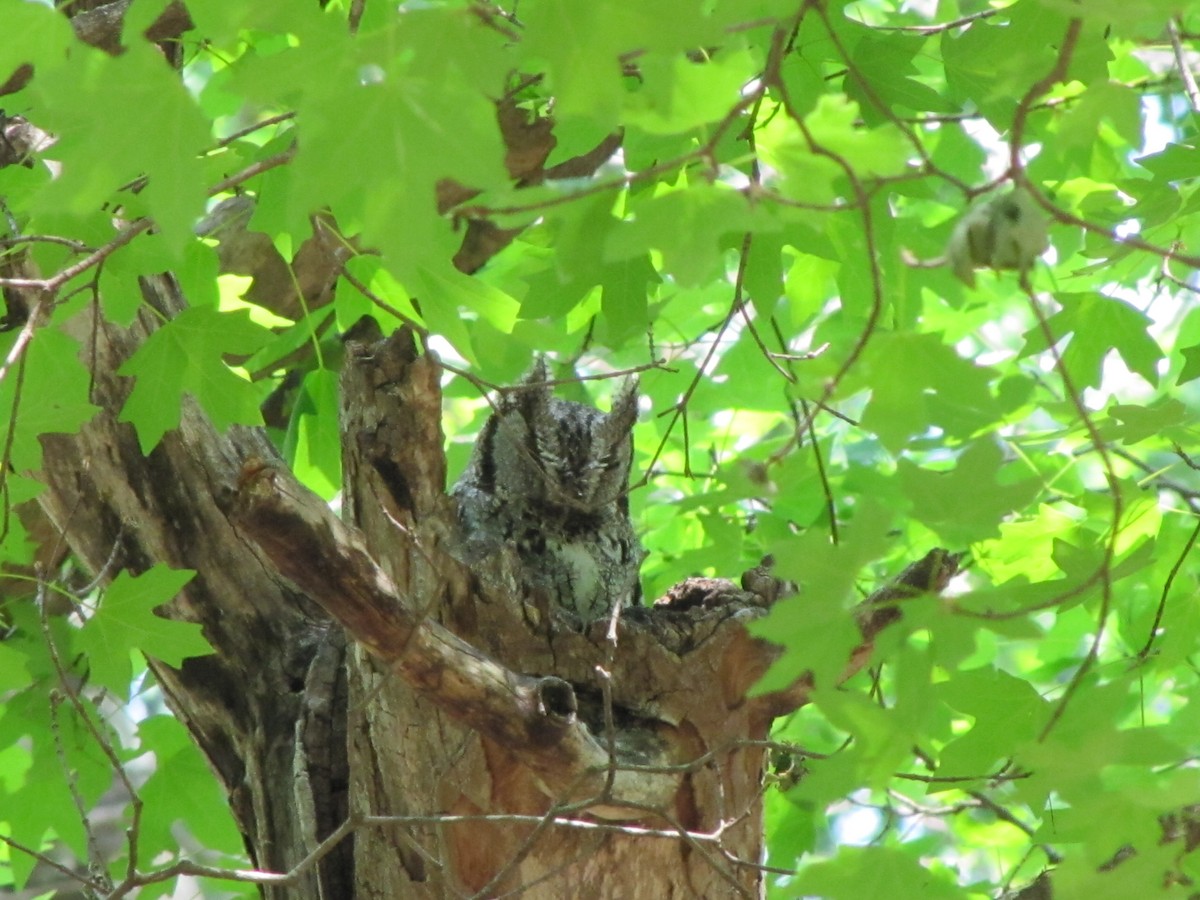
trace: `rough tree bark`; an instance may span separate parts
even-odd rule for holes
[[[164,563],[198,572],[167,614],[201,624],[216,653],[174,668],[150,661],[172,707],[214,766],[256,867],[281,874],[262,885],[270,898],[613,897],[756,897],[762,888],[761,745],[773,718],[806,702],[807,679],[776,695],[747,698],[747,690],[770,662],[772,649],[750,638],[744,626],[778,597],[782,586],[761,569],[746,574],[742,590],[730,582],[697,579],[679,586],[661,609],[628,611],[610,637],[602,623],[583,634],[553,630],[543,611],[516,594],[510,559],[470,572],[455,560],[440,425],[439,367],[407,334],[350,347],[343,379],[344,522],[293,480],[262,432],[237,428],[220,435],[197,408],[185,408],[182,425],[145,458],[131,427],[117,420],[133,382],[115,374],[156,327],[187,304],[170,275],[142,280],[146,310],[128,330],[81,313],[73,323],[101,412],[77,435],[44,435],[44,511],[81,561],[102,577]],[[241,195],[218,206],[200,229],[218,239],[224,269],[253,276],[252,300],[288,316],[326,304],[349,250],[315,217],[313,238],[286,262],[267,237],[246,232],[251,200]],[[498,103],[497,115],[514,184],[589,175],[614,153],[622,136],[609,134],[592,151],[546,169],[555,138],[549,120],[529,121],[514,103]],[[939,590],[954,570],[954,558],[935,550],[859,608],[863,642],[845,665],[848,673],[865,664],[875,634],[899,615],[896,602],[917,591]],[[515,234],[470,214],[471,188],[447,180],[438,186],[439,211],[464,220],[464,240],[453,262],[464,272],[476,271]],[[113,54],[122,52],[122,19],[131,1],[69,4],[79,39]],[[0,121],[0,165],[23,165],[52,139],[20,115]],[[191,20],[181,3],[169,3],[144,33],[175,63]],[[37,293],[5,290],[2,327],[16,327],[44,309]],[[1164,824],[1164,839],[1200,843],[1194,808]],[[34,73],[23,64],[0,81],[0,95],[20,90]],[[0,264],[5,275],[36,277],[11,253]],[[1024,899],[1051,895],[1047,876],[1018,892]]]
[[[806,684],[780,695],[747,699],[745,693],[770,660],[771,652],[744,629],[779,586],[761,572],[746,591],[724,582],[695,582],[676,591],[675,609],[628,613],[610,641],[603,622],[586,634],[554,631],[538,610],[515,595],[508,559],[469,572],[450,555],[453,510],[445,493],[438,364],[402,332],[385,342],[351,345],[344,375],[345,524],[291,478],[262,433],[246,428],[219,435],[196,409],[145,458],[130,427],[116,420],[130,382],[114,373],[159,321],[185,305],[172,278],[165,276],[143,281],[147,312],[127,331],[81,313],[75,327],[95,376],[95,402],[104,410],[78,435],[44,438],[47,490],[41,502],[79,557],[96,572],[141,571],[158,561],[198,571],[169,614],[202,624],[217,654],[187,661],[180,670],[154,664],[170,702],[220,775],[256,866],[283,874],[295,869],[341,826],[344,839],[323,848],[318,862],[263,890],[268,897],[452,897],[521,891],[524,897],[754,897],[761,885],[760,746],[773,716],[804,702]],[[881,607],[861,620],[867,637],[894,616],[894,607]],[[936,586],[942,570],[927,568],[904,576],[909,586]],[[847,666],[862,664],[867,644]]]
[[[748,699],[745,692],[771,661],[771,648],[750,638],[744,626],[776,598],[782,586],[763,571],[749,573],[743,590],[729,582],[701,579],[679,586],[664,609],[628,611],[610,636],[602,622],[585,634],[554,630],[540,609],[518,596],[509,558],[469,572],[451,554],[454,511],[445,494],[438,362],[420,353],[411,335],[350,346],[343,378],[344,523],[292,479],[263,433],[239,427],[221,435],[194,406],[147,458],[118,414],[133,384],[117,371],[157,326],[187,305],[174,280],[168,275],[141,280],[146,310],[128,330],[82,312],[72,324],[94,378],[93,401],[102,411],[77,435],[45,435],[43,508],[83,564],[104,576],[163,563],[198,572],[167,613],[200,624],[217,653],[173,668],[151,661],[171,705],[219,774],[255,866],[284,875],[262,887],[271,898],[544,897],[755,897],[762,885],[761,747],[773,717],[805,702],[807,682],[779,694]],[[611,154],[619,135],[553,170],[542,170],[554,136],[502,104],[498,111],[513,177],[524,183],[592,171]],[[890,600],[943,585],[954,561],[935,551],[863,608],[864,643],[847,663],[848,672],[864,664],[872,635],[898,615]],[[225,267],[254,275],[263,305],[290,304],[296,281],[270,278],[272,248],[237,243],[237,228],[221,232]],[[326,299],[342,261],[315,220],[309,267],[293,263],[309,307]],[[471,272],[512,235],[472,221],[455,264]],[[123,1],[76,17],[81,35],[114,53]],[[172,3],[154,25],[173,34],[191,25],[181,6]],[[444,206],[469,200],[470,190],[447,182],[438,191]],[[8,296],[7,308],[37,312],[37,298]]]

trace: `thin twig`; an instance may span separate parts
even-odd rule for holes
[[[66,877],[95,892],[99,893],[105,890],[105,886],[95,879],[75,871],[59,862],[52,857],[20,842],[0,832],[0,842],[21,853],[58,872]]]
[[[913,33],[924,35],[933,35],[969,25],[975,22],[989,18],[998,14],[1001,10],[989,9],[963,16],[948,22],[926,25],[871,26],[873,30],[882,31],[895,31]]]
[[[1149,655],[1152,649],[1165,612],[1166,603],[1172,587],[1178,574],[1200,535],[1200,521],[1198,521],[1188,538],[1183,549],[1175,561],[1163,585],[1153,621],[1148,630],[1146,641],[1138,655],[1139,661],[1145,660]]]
[[[1112,520],[1109,538],[1105,543],[1101,561],[1093,576],[1100,581],[1101,599],[1095,634],[1084,659],[1068,683],[1064,692],[1039,735],[1039,740],[1045,740],[1064,714],[1068,706],[1098,658],[1100,645],[1106,630],[1108,617],[1112,601],[1112,571],[1124,508],[1120,488],[1110,454],[1058,349],[1058,342],[1041,307],[1031,289],[1027,289],[1027,296],[1068,398],[1080,419],[1099,457],[1112,496]]]
[[[294,158],[296,151],[296,145],[292,144],[289,148],[277,154],[252,164],[241,171],[214,184],[208,191],[209,196],[225,192],[232,188],[268,171],[288,163]]]
[[[206,152],[210,154],[254,132],[295,118],[295,112],[284,112],[261,120],[251,125],[245,127],[223,138],[217,142],[213,149]]]
[[[82,259],[49,278],[41,279],[17,278],[0,278],[0,287],[12,287],[36,289],[52,295],[71,279],[97,265],[140,234],[150,229],[154,223],[148,218],[143,218],[134,221],[125,227],[111,240]]]
[[[1187,62],[1186,54],[1180,36],[1178,18],[1172,17],[1167,24],[1167,28],[1179,72],[1193,112],[1200,112],[1200,90]]]

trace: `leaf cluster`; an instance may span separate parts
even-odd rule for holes
[[[446,362],[450,468],[460,470],[487,412],[486,388],[513,382],[537,353],[551,358],[565,395],[604,404],[617,374],[639,371],[643,396],[632,507],[650,555],[644,574],[649,597],[689,574],[736,575],[769,553],[800,592],[777,606],[758,632],[785,648],[764,688],[813,674],[814,703],[778,725],[777,739],[804,771],[768,795],[770,859],[778,896],[1002,896],[1055,864],[1063,896],[1182,896],[1198,865],[1164,835],[1164,823],[1197,789],[1195,542],[1200,530],[1198,435],[1200,204],[1194,45],[1200,16],[1160,0],[1031,0],[1003,4],[696,0],[388,4],[194,3],[171,56],[142,36],[164,4],[132,4],[118,55],[83,44],[63,14],[39,4],[0,0],[0,78],[32,65],[33,76],[7,89],[4,135],[33,122],[45,138],[0,171],[0,281],[8,308],[0,344],[4,518],[0,554],[8,567],[31,563],[38,546],[17,507],[37,496],[42,436],[76,432],[95,412],[83,339],[70,325],[88,308],[119,324],[150,315],[138,278],[170,270],[192,303],[123,365],[131,387],[120,412],[149,454],[195,402],[217,426],[266,425],[302,479],[329,497],[340,484],[335,378],[343,337],[369,318],[385,331],[406,323]],[[0,833],[9,838],[6,877],[23,884],[35,850],[53,837],[88,859],[80,818],[114,783],[107,745],[125,767],[152,750],[158,768],[142,786],[144,859],[171,849],[153,781],[173,771],[201,796],[212,792],[179,732],[157,716],[118,736],[109,697],[128,700],[136,650],[171,663],[206,650],[193,635],[150,613],[180,588],[166,572],[117,578],[94,608],[44,603],[52,572],[41,571],[40,606],[9,590],[0,613]],[[966,286],[942,258],[962,215],[1016,185],[1048,225],[1050,250],[1028,276],[982,270]],[[945,598],[914,598],[875,649],[870,670],[837,686],[858,635],[847,610],[889,575],[938,544],[969,560]],[[231,851],[227,826],[205,822],[197,799],[186,824],[208,847]],[[86,673],[88,688],[51,703],[51,689]]]

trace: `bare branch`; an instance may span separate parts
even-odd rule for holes
[[[441,708],[512,751],[565,799],[582,799],[602,792],[609,755],[574,714],[574,695],[569,684],[557,678],[519,675],[496,663],[440,625],[416,614],[427,598],[401,598],[390,578],[372,561],[359,535],[337,518],[320,498],[304,489],[288,472],[262,465],[245,470],[233,518],[241,531],[284,575],[316,600],[371,652],[417,690],[435,700]],[[675,778],[620,775],[615,783],[612,798],[657,805],[672,796]],[[467,573],[451,571],[454,562],[444,559],[446,581],[464,582]]]

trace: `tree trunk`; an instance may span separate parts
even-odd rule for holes
[[[81,561],[103,577],[163,563],[198,573],[165,613],[200,624],[216,652],[174,668],[151,661],[169,702],[221,778],[255,866],[287,876],[263,883],[266,897],[382,898],[517,894],[528,897],[752,897],[761,891],[761,745],[774,714],[801,701],[804,691],[747,701],[744,694],[771,659],[768,648],[748,637],[743,624],[762,610],[764,597],[718,582],[679,592],[675,609],[628,611],[620,623],[596,623],[587,634],[554,630],[545,611],[516,593],[512,558],[469,572],[452,553],[455,511],[445,493],[438,364],[415,350],[411,336],[351,348],[343,379],[344,524],[292,479],[263,433],[239,427],[220,435],[197,407],[185,404],[181,425],[144,457],[132,428],[117,419],[132,383],[116,373],[159,323],[186,305],[170,275],[141,281],[147,308],[129,330],[114,326],[89,307],[68,326],[82,345],[100,412],[79,434],[44,437],[45,492],[38,500]],[[500,105],[505,139],[533,145],[526,162],[538,172],[553,142]],[[76,28],[91,42],[115,52],[122,4],[103,18],[76,17]],[[511,235],[467,239],[455,264],[470,272]],[[614,134],[592,153],[560,165],[594,172],[620,140]],[[309,287],[318,294],[336,278],[337,259],[323,257]],[[153,26],[172,35],[191,24],[174,3]]]
[[[84,564],[109,578],[122,568],[141,573],[157,562],[196,570],[196,576],[171,606],[169,615],[202,624],[216,654],[187,660],[180,670],[150,661],[170,704],[208,758],[224,786],[255,866],[286,872],[346,815],[345,703],[344,638],[320,606],[285,582],[249,548],[231,525],[226,511],[246,459],[273,459],[276,453],[262,432],[236,427],[222,437],[196,408],[185,405],[182,422],[147,457],[142,454],[132,427],[117,420],[132,381],[115,373],[153,329],[157,311],[171,317],[183,306],[172,278],[160,277],[141,283],[148,308],[129,331],[94,318],[91,308],[70,323],[94,376],[93,402],[102,409],[78,434],[44,436],[44,476],[49,487],[38,500]],[[313,872],[301,876],[290,888],[268,889],[268,897],[352,897],[351,845],[337,847],[321,865],[322,895]]]
[[[721,672],[753,645],[726,609],[674,622],[675,635],[697,640],[700,628],[712,633],[694,648],[664,647],[665,630],[642,615],[622,623],[615,644],[606,639],[606,623],[597,623],[587,635],[551,630],[543,613],[503,588],[516,580],[506,571],[467,572],[446,552],[454,514],[445,496],[437,364],[416,354],[405,335],[384,344],[351,348],[343,383],[347,513],[363,530],[366,544],[407,600],[417,630],[426,627],[423,617],[444,626],[514,673],[533,677],[545,707],[557,703],[589,727],[574,736],[584,747],[575,753],[572,734],[555,726],[556,709],[530,716],[528,730],[514,734],[503,696],[489,714],[507,716],[506,724],[482,724],[474,696],[447,704],[441,678],[462,678],[462,671],[438,673],[437,707],[362,651],[352,653],[351,806],[360,813],[425,814],[434,810],[459,819],[416,829],[401,825],[358,833],[356,848],[358,870],[384,873],[372,887],[379,897],[400,896],[441,896],[465,891],[486,896],[519,890],[527,897],[696,896],[754,895],[758,889],[757,862],[761,853],[760,748],[736,745],[747,738],[762,739],[769,721],[742,699],[766,654],[750,652],[745,672]],[[404,646],[376,653],[404,672]],[[662,771],[606,772],[610,760],[619,765],[659,766]],[[419,638],[409,638],[409,654],[418,655]]]
[[[552,630],[543,611],[512,594],[511,559],[469,572],[450,555],[455,510],[445,494],[437,363],[402,333],[385,343],[351,346],[344,378],[345,525],[292,479],[261,432],[236,427],[222,437],[194,407],[146,458],[131,428],[116,419],[130,384],[114,373],[154,327],[150,311],[129,331],[81,314],[72,325],[95,372],[95,401],[103,410],[80,434],[45,438],[46,509],[80,558],[96,572],[140,571],[160,562],[198,572],[168,614],[200,623],[216,654],[187,661],[181,669],[153,665],[172,706],[208,756],[225,786],[254,863],[263,870],[290,873],[341,825],[348,835],[286,880],[263,889],[271,897],[439,897],[519,892],[525,897],[754,896],[761,888],[760,746],[775,708],[770,697],[748,702],[743,694],[770,658],[742,627],[762,600],[725,584],[725,602],[700,604],[692,611],[628,612],[611,641],[602,622],[585,634]],[[172,278],[144,280],[147,305],[169,317],[184,306]]]

